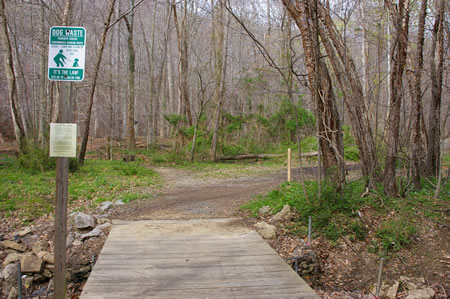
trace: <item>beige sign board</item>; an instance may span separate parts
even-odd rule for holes
[[[77,133],[77,124],[65,123],[50,123],[50,157],[76,157]]]

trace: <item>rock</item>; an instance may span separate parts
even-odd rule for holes
[[[114,205],[117,205],[115,206],[120,205],[125,205],[125,204],[122,200],[118,200],[116,201],[115,201]]]
[[[406,299],[431,299],[434,297],[435,291],[431,288],[426,288],[424,289],[418,289],[414,290],[407,295]]]
[[[274,239],[276,236],[276,227],[272,225],[268,224],[264,222],[260,222],[256,224],[255,225],[255,226],[259,234],[265,239]]]
[[[76,228],[79,229],[90,229],[94,227],[95,225],[95,220],[93,216],[80,212],[74,218],[74,223]]]
[[[40,251],[42,252],[39,252],[35,255],[38,257],[42,259],[43,259],[43,257],[47,254],[49,253],[45,251]]]
[[[69,247],[70,247],[75,239],[75,237],[73,233],[69,233],[67,236],[66,241],[66,246]]]
[[[24,254],[14,253],[10,253],[5,259],[3,262],[3,266],[5,266],[9,264],[13,263],[20,260],[23,255]]]
[[[48,242],[43,240],[38,240],[32,244],[32,252],[37,255],[39,252],[43,251],[47,251],[48,247]]]
[[[42,269],[43,263],[42,259],[33,254],[29,254],[31,255],[26,255],[22,257],[21,264],[21,268],[22,272],[27,273],[40,273]]]
[[[397,296],[397,294],[400,283],[399,281],[392,286],[387,289],[386,293],[386,297],[388,297],[390,299],[395,299]]]
[[[45,267],[45,269],[52,273],[54,273],[54,267],[56,267],[52,264],[46,264]]]
[[[15,233],[14,234],[15,236],[24,237],[29,234],[33,233],[31,229],[32,228],[27,227],[23,229],[22,230]]]
[[[18,272],[17,265],[15,264],[9,264],[3,269],[2,274],[4,280],[9,283],[13,282],[17,280],[17,270]]]
[[[290,220],[292,216],[292,212],[290,207],[289,205],[285,205],[281,211],[276,214],[272,217],[271,222],[281,222]]]
[[[51,278],[53,276],[51,272],[49,270],[45,269],[42,271],[42,276],[46,277],[47,278]]]
[[[38,283],[40,283],[47,280],[49,278],[41,274],[35,274],[33,277],[33,282]]]
[[[37,257],[41,259],[45,262],[50,264],[54,264],[54,255],[53,253],[45,252],[42,251],[37,254]]]
[[[1,288],[1,283],[3,280],[4,276],[3,275],[3,271],[0,271],[0,286]]]
[[[72,244],[74,246],[78,246],[82,244],[83,243],[79,240],[74,240]]]
[[[107,202],[103,202],[99,209],[102,213],[106,212],[107,210],[113,206],[113,203],[109,201],[105,201]]]
[[[265,206],[261,207],[258,211],[258,212],[260,216],[265,215],[266,215],[270,214],[271,210],[270,206]]]
[[[27,246],[18,243],[13,241],[7,240],[0,242],[0,246],[18,251],[25,252],[27,248]]]
[[[14,299],[18,298],[19,293],[18,292],[17,288],[16,287],[12,287],[9,292],[9,294],[7,298],[8,299]]]
[[[98,219],[97,217],[97,221],[101,226],[101,224],[110,223],[110,220],[108,218],[104,217],[99,217]]]
[[[82,235],[81,238],[81,240],[83,240],[94,237],[98,237],[102,235],[103,232],[109,230],[109,229],[111,226],[111,224],[109,223],[105,223],[95,228],[90,232]]]
[[[53,264],[55,263],[54,260],[54,254],[50,253],[47,253],[47,254],[43,256],[43,261],[49,264]]]

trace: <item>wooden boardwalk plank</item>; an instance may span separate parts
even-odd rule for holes
[[[295,273],[257,233],[247,228],[232,223],[231,219],[172,221],[147,221],[115,223],[96,264],[82,292],[81,299],[124,298],[310,298],[319,298],[309,286]]]

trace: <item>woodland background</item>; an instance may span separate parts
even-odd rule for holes
[[[142,1],[134,0],[87,1],[1,0],[0,21],[4,71],[0,73],[0,133],[3,142],[15,140],[18,152],[24,154],[32,148],[48,149],[48,124],[57,120],[60,83],[47,80],[48,31],[52,25],[84,26],[87,31],[86,76],[83,82],[73,84],[71,115],[77,124],[80,139],[79,162],[83,163],[89,138],[107,138],[112,146],[125,139],[127,151],[134,151],[137,137],[149,148],[170,137],[175,151],[185,154],[187,159],[217,159],[221,155],[253,154],[276,152],[308,138],[314,143],[315,137],[320,150],[319,161],[339,189],[345,180],[345,156],[353,155],[360,160],[368,188],[381,181],[386,193],[392,195],[398,192],[395,176],[399,166],[406,165],[412,182],[419,188],[422,176],[434,176],[441,179],[440,167],[445,139],[449,133],[448,68],[448,2],[444,0],[420,0],[381,1],[363,0],[329,1],[221,0]]]

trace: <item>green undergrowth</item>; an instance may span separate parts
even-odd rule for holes
[[[76,171],[70,173],[68,190],[69,196],[69,209],[78,210],[85,210],[95,208],[100,202],[121,200],[125,202],[137,199],[148,198],[158,188],[160,181],[158,174],[151,169],[144,166],[142,161],[127,162],[119,161],[93,160],[86,160],[82,167],[78,166]],[[38,217],[53,213],[55,193],[55,167],[42,167],[36,162],[33,167],[28,168],[23,165],[20,158],[1,156],[0,161],[0,215],[7,216],[17,216],[25,222],[31,222]]]
[[[365,190],[365,183],[362,179],[346,185],[342,192],[336,192],[331,184],[326,182],[321,185],[321,196],[318,198],[318,184],[313,181],[305,181],[306,191],[306,198],[302,185],[294,182],[281,184],[278,188],[256,198],[240,207],[254,217],[258,217],[258,210],[264,206],[269,206],[274,214],[281,210],[286,203],[297,211],[299,216],[297,220],[286,227],[291,233],[303,238],[307,234],[308,216],[312,216],[313,228],[313,234],[317,236],[321,235],[333,242],[338,241],[341,237],[345,237],[352,241],[365,241],[369,244],[368,251],[383,256],[388,256],[409,245],[414,238],[421,232],[425,222],[435,221],[444,222],[446,208],[449,204],[448,196],[449,188],[448,184],[444,186],[440,198],[434,199],[433,181],[423,181],[424,187],[420,190],[408,193],[405,198],[393,198],[385,196],[381,191],[376,190],[361,198]]]

